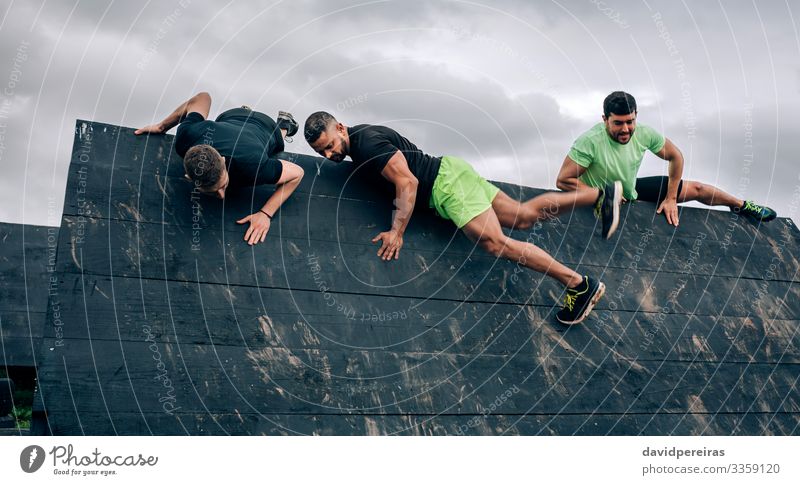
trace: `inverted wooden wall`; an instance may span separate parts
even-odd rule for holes
[[[132,129],[78,120],[56,261],[59,286],[49,308],[35,432],[62,434],[704,434],[797,434],[800,415],[798,327],[800,302],[797,278],[800,231],[786,218],[759,227],[725,212],[684,208],[678,231],[667,225],[651,203],[626,205],[620,234],[604,242],[589,207],[512,235],[538,244],[564,263],[601,278],[609,290],[592,317],[583,324],[569,329],[555,322],[562,289],[547,278],[481,252],[450,224],[427,213],[413,216],[399,261],[379,261],[371,238],[390,226],[393,192],[383,181],[318,158],[286,154],[306,170],[302,185],[276,216],[266,242],[252,247],[243,242],[244,227],[234,221],[258,209],[273,190],[270,186],[244,190],[221,201],[192,194],[170,136],[134,137]],[[528,198],[542,191],[500,184],[514,198]]]

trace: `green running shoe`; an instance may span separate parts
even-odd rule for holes
[[[769,222],[777,217],[777,213],[772,209],[768,207],[759,205],[751,201],[747,200],[742,207],[731,210],[735,213],[743,215],[757,222]]]

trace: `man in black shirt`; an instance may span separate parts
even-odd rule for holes
[[[553,259],[548,253],[532,244],[507,237],[500,227],[528,229],[538,220],[563,209],[574,205],[575,194],[559,193],[547,193],[521,204],[478,175],[467,162],[452,156],[433,157],[424,153],[412,143],[390,128],[374,125],[345,126],[327,112],[316,112],[306,120],[304,134],[311,147],[323,157],[340,163],[349,155],[355,164],[369,166],[395,185],[395,213],[391,229],[377,235],[372,242],[382,242],[377,255],[384,260],[398,259],[403,242],[403,235],[415,207],[419,204],[432,208],[443,218],[452,220],[470,238],[491,254],[512,260],[556,279],[566,286],[564,307],[556,316],[564,324],[578,324],[585,318],[604,293],[605,286],[594,278],[582,276]]]
[[[184,160],[186,178],[193,182],[199,192],[223,199],[227,190],[266,184],[277,184],[277,190],[258,211],[237,221],[238,224],[250,223],[243,239],[251,245],[264,241],[269,230],[271,220],[275,213],[300,183],[304,173],[302,168],[291,162],[278,159],[274,156],[284,150],[284,137],[289,138],[297,132],[298,125],[289,113],[279,112],[277,123],[268,116],[245,107],[228,110],[219,115],[215,121],[207,120],[211,105],[211,96],[207,93],[201,92],[182,104],[161,122],[143,127],[135,131],[136,136],[147,133],[163,134],[178,124],[175,142],[175,150]]]

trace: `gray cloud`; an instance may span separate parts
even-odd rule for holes
[[[214,94],[214,112],[246,102],[268,113],[289,108],[301,119],[316,109],[329,109],[346,123],[385,123],[395,127],[427,151],[464,156],[489,178],[550,188],[573,138],[599,120],[601,98],[611,90],[626,89],[640,99],[640,119],[674,139],[688,156],[686,177],[711,181],[735,193],[744,166],[742,142],[745,106],[752,104],[754,154],[747,192],[786,213],[798,179],[790,143],[800,137],[800,126],[790,118],[800,105],[800,45],[788,2],[730,2],[698,5],[660,0],[632,5],[621,1],[524,2],[508,0],[479,3],[452,1],[321,2],[299,1],[263,5],[253,2],[143,2],[13,3],[0,24],[0,90],[14,81],[12,94],[3,94],[4,147],[0,154],[0,220],[45,224],[54,199],[60,212],[75,118],[86,118],[126,125],[142,125],[160,118],[193,93],[205,89]],[[645,173],[664,173],[665,164],[649,156],[643,168]],[[27,58],[15,72],[15,60],[24,41]],[[299,139],[291,149],[312,153]]]

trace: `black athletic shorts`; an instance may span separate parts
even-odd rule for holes
[[[653,176],[649,177],[637,178],[635,188],[638,194],[638,200],[651,202],[659,204],[663,201],[667,193],[669,178],[666,176]],[[678,187],[678,198],[681,194],[683,181],[681,180]]]
[[[227,110],[219,115],[214,121],[219,122],[229,119],[242,119],[246,120],[250,118],[258,120],[263,126],[266,132],[271,134],[272,138],[268,150],[268,155],[272,156],[285,150],[283,137],[275,121],[270,117],[263,113],[255,111],[247,107],[240,107]]]

